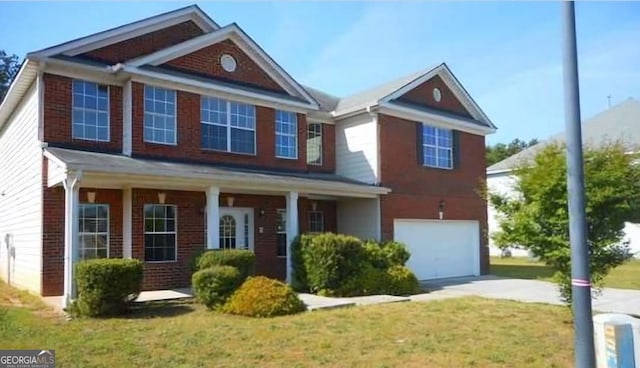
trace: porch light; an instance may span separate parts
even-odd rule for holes
[[[265,210],[262,208],[260,208],[259,211],[259,216],[261,217],[265,215]]]
[[[87,199],[89,203],[95,203],[95,197],[96,193],[94,192],[87,192]]]
[[[444,200],[440,200],[439,203],[439,219],[442,220],[444,216],[445,201]]]
[[[312,211],[316,211],[317,209],[317,203],[316,201],[312,201],[311,204]]]
[[[158,195],[158,200],[159,204],[165,204],[166,194],[165,192],[159,192]]]
[[[234,197],[230,196],[226,198],[228,208],[229,207],[233,207],[234,201]]]

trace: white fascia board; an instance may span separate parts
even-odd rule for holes
[[[484,127],[461,120],[428,112],[419,111],[401,106],[397,106],[388,103],[384,103],[379,106],[378,112],[383,114],[390,115],[413,121],[427,123],[430,125],[447,129],[453,129],[479,135],[487,135],[495,132],[495,128]]]
[[[203,48],[220,42],[229,39],[231,40],[262,69],[272,78],[277,81],[279,85],[289,93],[293,95],[297,95],[307,100],[314,110],[318,110],[319,106],[315,100],[283,69],[256,43],[236,24],[230,24],[214,32],[191,39],[178,44],[142,57],[137,58],[126,63],[136,67],[149,64],[155,66],[160,65],[184,55],[192,53]]]
[[[111,67],[99,67],[63,60],[51,58],[48,58],[44,60],[45,66],[42,72],[49,74],[53,74],[76,79],[81,79],[97,83],[122,86],[125,82],[121,77],[117,76]]]
[[[182,90],[204,95],[217,95],[221,94],[228,98],[243,102],[268,106],[280,109],[287,109],[295,112],[304,113],[315,108],[307,103],[289,100],[259,93],[223,86],[175,76],[128,66],[124,66],[122,71],[131,77],[133,81],[143,83],[157,85],[163,87]]]
[[[487,176],[501,175],[504,174],[509,173],[514,170],[512,169],[503,169],[499,170],[487,170],[486,172]]]
[[[64,54],[73,56],[84,53],[132,38],[139,36],[190,20],[197,24],[202,30],[208,33],[216,30],[220,28],[218,24],[214,22],[196,6],[190,6],[175,11],[159,15],[84,37],[42,50],[31,53],[27,56],[32,57],[32,56],[45,57],[60,54]]]
[[[0,132],[2,131],[5,124],[9,119],[13,113],[15,109],[20,103],[25,94],[29,91],[34,81],[36,81],[38,73],[38,64],[26,58],[8,90],[4,99],[0,105]]]
[[[314,122],[328,124],[333,125],[335,124],[333,116],[328,112],[312,111],[307,114],[307,122]]]
[[[257,191],[263,191],[279,193],[285,193],[291,191],[308,192],[321,195],[344,196],[351,197],[372,198],[389,193],[390,189],[382,187],[366,187],[352,184],[331,182],[317,180],[306,180],[302,182],[295,182],[286,177],[270,177],[250,176],[190,173],[184,176],[176,176],[176,172],[169,170],[151,170],[134,174],[116,167],[92,167],[80,165],[74,165],[74,169],[82,172],[86,180],[93,178],[99,183],[105,183],[105,185],[120,186],[128,184],[134,187],[146,186],[157,187],[159,182],[157,178],[162,178],[162,185],[177,188],[206,188],[212,185],[232,188],[236,190]]]
[[[479,107],[455,77],[446,64],[443,63],[425,74],[392,93],[386,96],[380,100],[380,103],[386,103],[398,98],[436,76],[440,76],[447,86],[453,93],[454,95],[471,114],[476,119],[491,125],[495,129],[494,125],[486,115]]]
[[[43,151],[43,155],[49,160],[53,162],[58,166],[64,170],[67,170],[67,164],[56,156],[50,152],[45,149]]]

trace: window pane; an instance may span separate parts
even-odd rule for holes
[[[145,99],[144,107],[145,111],[144,120],[144,137],[145,141],[150,141],[158,143],[176,144],[176,138],[175,100],[175,91],[151,86],[145,86]]]
[[[96,140],[109,141],[108,134],[98,135],[98,126],[106,128],[108,133],[108,93],[107,94],[108,87],[85,81],[78,80],[74,80],[72,84],[73,93],[72,118],[72,137],[75,139]]]
[[[231,128],[231,152],[244,153],[248,153],[252,154],[255,152],[254,145],[254,136],[255,132],[251,130],[247,130],[235,128]]]
[[[288,158],[297,158],[297,115],[292,112],[277,110],[276,113],[276,156]]]
[[[220,126],[207,124],[202,124],[202,146],[205,148],[226,151],[227,149],[227,127]]]

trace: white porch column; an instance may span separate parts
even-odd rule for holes
[[[122,95],[123,101],[123,141],[122,146],[124,155],[131,156],[132,150],[132,82],[129,78],[125,83],[123,87],[123,91]]]
[[[65,237],[64,260],[64,283],[62,303],[63,308],[68,307],[71,301],[76,295],[74,276],[74,266],[79,256],[78,252],[79,202],[79,190],[82,173],[78,172],[74,174],[68,173],[63,182],[65,193]]]
[[[299,230],[298,223],[298,192],[289,192],[286,196],[286,235],[288,246],[287,244],[286,261],[286,282],[291,285],[292,279],[292,254],[291,245],[294,239],[298,234]]]
[[[122,246],[123,258],[132,258],[132,191],[131,187],[127,186],[122,189],[123,208],[122,229]]]
[[[207,223],[207,249],[215,249],[219,248],[219,197],[220,191],[218,187],[212,187],[207,188],[206,197],[207,206],[206,207],[207,215],[206,219]]]

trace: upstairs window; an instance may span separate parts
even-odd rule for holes
[[[108,86],[81,80],[73,80],[72,85],[72,138],[77,139],[108,142],[110,140],[109,123],[109,91]]]
[[[201,101],[202,142],[202,148],[235,153],[255,154],[255,107],[252,105],[230,101],[212,97],[202,96]]]
[[[447,169],[453,169],[453,137],[452,130],[433,127],[426,125],[422,125],[422,148],[423,164],[424,166]]]
[[[144,92],[144,141],[154,143],[176,145],[176,91],[152,86],[145,85]]]
[[[297,159],[297,117],[296,113],[278,110],[276,110],[276,157],[282,158],[293,159]]]
[[[306,144],[307,150],[307,164],[312,165],[322,165],[322,123],[307,123],[307,140]]]

